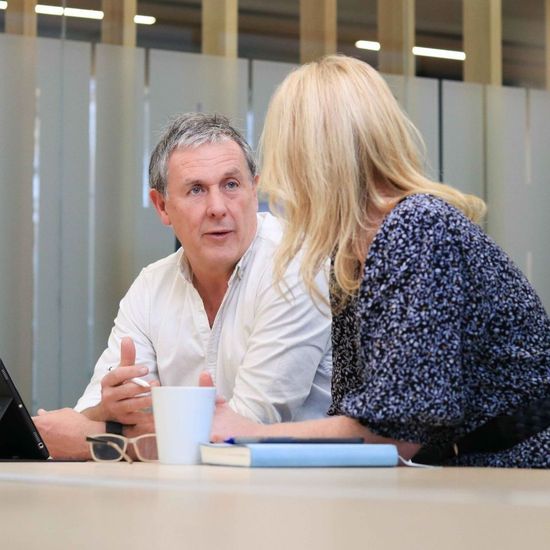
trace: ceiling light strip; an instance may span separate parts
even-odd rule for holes
[[[72,8],[66,7],[63,14],[68,17],[82,18],[91,19],[102,20],[104,16],[103,11],[86,9],[82,9]]]
[[[49,15],[62,16],[64,12],[64,8],[56,6],[46,5],[37,4],[35,7],[35,13],[43,15]]]
[[[360,49],[364,49],[372,51],[379,51],[380,49],[380,43],[375,41],[359,40],[355,43],[356,47]]]
[[[455,60],[464,61],[466,57],[465,53],[461,51],[439,49],[420,47],[416,46],[412,48],[412,53],[417,56],[431,57],[438,58]],[[360,40],[355,43],[356,48],[374,51],[380,51],[380,43],[375,41]]]
[[[461,51],[450,50],[430,48],[420,47],[416,46],[412,48],[412,53],[417,56],[431,57],[436,58],[464,61],[466,57],[465,53]]]
[[[73,8],[66,8],[55,6],[40,4],[35,5],[35,13],[42,15],[47,15],[62,16],[100,20],[104,18],[104,11]],[[151,25],[156,22],[156,18],[151,16],[135,15],[134,20],[135,24]],[[7,10],[8,2],[4,0],[0,0],[0,10]]]
[[[135,15],[134,17],[134,21],[136,24],[151,25],[155,24],[156,20],[156,18],[152,16],[139,15]]]

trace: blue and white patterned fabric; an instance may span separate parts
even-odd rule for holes
[[[550,394],[550,321],[540,300],[525,277],[502,250],[476,225],[455,208],[433,196],[419,194],[405,198],[386,217],[370,247],[358,295],[342,312],[333,318],[333,401],[330,414],[344,414],[359,420],[374,432],[387,437],[438,447],[449,444],[499,414],[510,413],[533,401]],[[550,428],[505,451],[465,455],[451,460],[448,464],[505,467],[550,467]]]

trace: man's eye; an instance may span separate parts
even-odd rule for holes
[[[225,185],[226,189],[230,190],[234,190],[238,188],[239,187],[239,183],[235,181],[228,181]]]
[[[192,195],[198,195],[201,193],[202,189],[202,187],[198,185],[194,185],[190,190],[189,193]]]

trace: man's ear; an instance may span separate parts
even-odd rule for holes
[[[254,197],[256,200],[256,209],[257,211],[260,206],[260,200],[258,196],[258,184],[260,181],[260,177],[258,173],[254,178]]]
[[[253,180],[253,183],[254,193],[257,201],[258,199],[258,191],[259,175],[256,175]]]
[[[166,201],[165,196],[155,189],[151,189],[149,193],[149,197],[155,208],[163,224],[168,226],[172,225],[170,219],[166,210]]]

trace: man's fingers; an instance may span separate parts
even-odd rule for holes
[[[41,408],[37,410],[37,414],[38,416],[42,416],[49,413],[48,412],[48,411],[42,408]]]
[[[108,418],[124,424],[135,424],[143,421],[142,415],[151,416],[152,400],[151,396],[147,396],[145,397],[140,397],[127,399],[118,401],[109,409]]]
[[[113,412],[118,411],[126,412],[132,409],[132,405],[127,403],[135,399],[138,399],[142,397],[151,399],[150,392],[147,392],[142,388],[132,383],[128,383],[120,386],[105,388],[104,389],[102,397],[104,402],[108,404],[108,410]]]
[[[121,341],[121,351],[120,366],[131,366],[135,364],[136,352],[135,345],[131,337],[123,337]]]
[[[147,424],[153,424],[153,417],[151,413],[141,412],[133,412],[117,417],[116,421],[120,422],[126,425],[131,426]]]
[[[144,409],[148,409],[152,407],[152,399],[150,395],[148,396],[140,397],[136,397],[119,401],[116,406],[116,410],[121,414],[128,414],[138,412]]]
[[[202,371],[199,376],[199,387],[214,387],[214,383],[211,374],[207,371]],[[226,403],[226,399],[220,395],[216,395],[216,405],[218,405]]]
[[[201,387],[213,387],[214,383],[211,376],[209,372],[205,371],[202,371],[199,376],[199,384],[197,384]]]
[[[105,375],[102,380],[102,385],[104,388],[110,386],[117,386],[134,377],[140,377],[148,373],[148,368],[141,366],[126,366],[128,367],[114,369]],[[132,384],[133,386],[137,386],[137,384]]]

